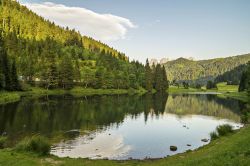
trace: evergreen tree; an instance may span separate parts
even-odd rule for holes
[[[184,81],[183,83],[182,83],[184,88],[187,89],[189,89],[189,83]]]
[[[150,68],[148,59],[146,60],[145,73],[145,89],[149,91],[150,93],[152,90],[153,86],[153,82],[152,78],[153,80],[152,72],[151,68]]]
[[[58,85],[58,72],[57,67],[55,62],[55,58],[52,58],[51,62],[49,64],[47,72],[47,89],[52,89],[57,87]]]
[[[162,91],[163,87],[162,89],[163,86],[163,83],[162,74],[163,76],[161,66],[162,65],[158,64],[156,65],[155,74],[155,89],[158,91]]]
[[[247,89],[248,85],[247,86],[248,82],[248,77],[247,79],[248,75],[247,77],[247,71],[245,71],[244,73],[243,71],[241,78],[238,91],[241,92]]]
[[[21,87],[18,80],[18,76],[16,70],[16,66],[15,59],[12,64],[11,71],[11,89],[14,90],[21,90]]]
[[[60,86],[64,89],[71,89],[73,87],[74,73],[73,65],[71,60],[69,56],[64,56],[60,64],[60,70],[59,74]]]
[[[132,88],[136,89],[138,86],[136,82],[136,78],[135,74],[130,74],[129,77],[129,86]]]
[[[208,81],[206,87],[208,89],[214,89],[215,88],[216,90],[217,86],[216,83],[212,81]]]
[[[1,82],[2,85],[1,85],[5,90],[9,90],[9,91],[13,90],[11,86],[11,82],[9,61],[8,58],[7,53],[4,47],[4,43],[2,39],[2,35],[0,38],[0,48],[1,64],[2,67],[1,71],[2,79],[1,77],[2,82],[1,80],[2,84]]]
[[[163,90],[167,90],[169,87],[169,83],[167,79],[167,75],[165,67],[163,65],[162,70],[162,75],[163,79],[162,77],[163,81],[162,79],[163,83]]]
[[[4,55],[3,54],[5,53],[3,49],[4,49],[3,44],[2,38],[0,36],[0,90],[3,90],[5,86],[5,82],[4,67],[3,57]]]

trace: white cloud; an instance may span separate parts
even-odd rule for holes
[[[137,28],[129,19],[110,14],[100,14],[85,8],[75,7],[69,7],[61,4],[57,4],[50,2],[45,2],[43,3],[22,3],[27,7],[39,15],[54,22],[59,25],[64,27],[68,26],[69,28],[73,28],[79,31],[84,35],[90,36],[96,39],[104,41],[112,41],[125,38],[128,30],[132,28]]]

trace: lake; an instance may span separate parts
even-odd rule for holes
[[[220,98],[213,94],[180,94],[176,95],[160,94],[136,96],[119,95],[121,96],[105,96],[75,97],[67,95],[61,96],[47,96],[39,98],[30,98],[26,97],[17,102],[0,106],[0,134],[7,134],[13,144],[24,137],[36,134],[41,134],[51,139],[53,143],[51,154],[61,157],[100,159],[111,159],[118,160],[131,159],[160,158],[195,149],[209,143],[210,138],[209,134],[222,124],[231,124],[235,129],[242,128],[240,111],[244,108],[244,104],[237,100]],[[177,151],[171,151],[169,146],[177,146]],[[208,142],[203,142],[202,139],[208,139]]]

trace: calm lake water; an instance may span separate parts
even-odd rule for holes
[[[24,98],[19,102],[0,106],[0,134],[5,132],[14,143],[24,137],[35,134],[40,134],[48,137],[55,142],[50,153],[62,157],[68,156],[74,158],[78,157],[96,159],[104,158],[120,160],[132,158],[134,159],[155,158],[160,158],[198,148],[210,142],[202,142],[201,139],[209,139],[209,133],[215,130],[218,125],[225,124],[231,124],[236,129],[242,127],[240,111],[245,107],[240,101],[229,99],[223,99],[211,94],[183,94],[178,95],[156,94],[155,95],[133,96],[102,96],[82,97],[78,98],[70,96],[49,96],[36,99],[28,98]],[[177,146],[177,151],[173,152],[168,148],[172,145]]]

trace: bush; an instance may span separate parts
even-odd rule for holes
[[[1,137],[0,135],[0,149],[1,149],[5,148],[6,140],[7,142],[7,137]]]
[[[218,129],[216,129],[219,136],[223,136],[229,134],[227,133],[232,133],[233,131],[233,127],[231,125],[227,124],[223,125],[221,125],[216,128]]]
[[[16,145],[16,150],[22,151],[33,152],[34,152],[41,155],[45,155],[49,154],[51,147],[50,143],[48,141],[45,137],[39,136],[33,136],[30,138],[26,138],[21,141],[21,142]]]
[[[218,132],[213,131],[215,132],[211,132],[210,135],[211,140],[214,140],[218,138],[219,137],[217,133]]]

